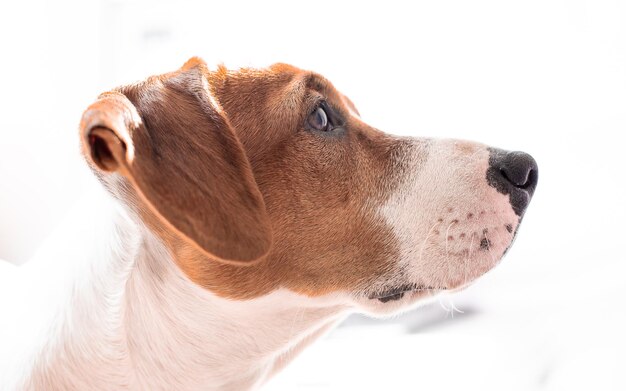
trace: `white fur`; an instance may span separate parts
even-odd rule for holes
[[[108,196],[101,194],[91,196],[35,259],[13,274],[10,285],[3,286],[0,293],[3,317],[0,327],[0,390],[100,389],[105,390],[146,389],[153,390],[247,390],[255,387],[290,360],[307,344],[327,330],[348,312],[347,301],[338,294],[312,299],[284,290],[278,290],[264,297],[246,301],[236,301],[220,298],[194,284],[178,269],[161,242],[148,230],[136,222]]]

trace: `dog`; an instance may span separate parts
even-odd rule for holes
[[[1,383],[2,390],[255,390],[352,311],[383,315],[403,311],[440,293],[460,290],[495,266],[510,247],[538,182],[538,167],[532,156],[521,152],[508,152],[469,141],[392,137],[364,123],[355,105],[321,75],[281,63],[264,69],[211,69],[199,58],[191,58],[180,69],[104,93],[83,113],[79,133],[83,154],[98,183],[98,189],[87,197],[66,230],[42,249],[31,263],[2,272]]]

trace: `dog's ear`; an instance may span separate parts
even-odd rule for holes
[[[128,178],[145,201],[163,221],[193,244],[222,262],[238,264],[250,264],[264,256],[269,250],[272,240],[270,224],[262,197],[254,179],[251,167],[242,146],[223,111],[209,90],[204,62],[192,58],[177,72],[149,79],[144,83],[101,95],[84,113],[80,126],[84,153],[95,168],[106,173],[116,172]]]

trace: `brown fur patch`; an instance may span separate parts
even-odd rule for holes
[[[221,296],[240,299],[257,297],[280,287],[313,296],[340,290],[351,291],[364,288],[395,270],[399,248],[394,235],[377,211],[377,207],[390,195],[398,184],[404,168],[399,162],[405,148],[404,142],[370,127],[349,113],[347,104],[352,104],[321,76],[282,63],[266,69],[229,71],[222,68],[212,73],[203,68],[212,95],[219,103],[243,146],[267,210],[274,241],[269,254],[258,263],[245,267],[216,262],[172,230],[144,206],[138,205],[147,224],[164,239],[178,264],[191,280]],[[212,148],[221,148],[214,140],[205,138],[196,118],[188,116],[188,110],[176,114],[177,107],[171,104],[186,96],[186,91],[171,91],[166,94],[156,95],[146,93],[156,83],[168,83],[168,79],[177,77],[177,72],[150,79],[144,84],[120,89],[136,106],[145,123],[146,133],[141,143],[149,143],[156,152],[164,143],[181,142]],[[321,100],[325,100],[344,125],[328,134],[305,129],[306,119]],[[205,168],[200,160],[182,160],[175,163],[178,170],[197,170]],[[171,197],[186,197],[189,191],[172,185]],[[184,128],[167,121],[171,118],[190,124]],[[195,67],[198,60],[191,60],[183,68]],[[169,130],[177,135],[165,137],[162,133]],[[241,211],[229,209],[235,219]],[[238,180],[230,176],[223,176],[222,181]],[[221,184],[212,181],[212,185],[218,192]],[[193,199],[195,203],[210,202],[202,199]],[[154,153],[151,159],[160,159],[159,153]],[[141,100],[141,95],[154,98]]]
[[[83,139],[95,166],[106,171],[117,171],[131,183],[143,210],[149,210],[160,218],[165,230],[173,231],[201,252],[206,252],[223,262],[249,262],[258,260],[268,252],[271,244],[271,230],[264,203],[254,180],[251,168],[240,143],[226,118],[207,90],[202,67],[189,68],[189,62],[184,70],[159,78],[151,78],[148,82],[120,89],[120,93],[105,94],[86,111],[81,127]]]

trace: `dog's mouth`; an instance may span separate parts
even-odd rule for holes
[[[368,295],[368,299],[373,300],[377,300],[383,303],[400,300],[408,293],[415,292],[436,292],[446,290],[448,289],[445,287],[438,287],[425,285],[411,284],[407,284],[387,289]]]

